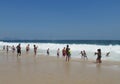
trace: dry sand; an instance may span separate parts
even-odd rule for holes
[[[16,55],[12,54],[13,53],[7,55],[5,52],[0,51],[0,84],[120,84],[120,63],[108,62],[104,62],[101,64],[96,64],[91,61],[85,61],[78,59],[71,59],[70,62],[65,62],[65,60],[64,58],[60,58],[49,56],[39,55],[41,56],[35,56],[32,54],[27,55],[23,54],[22,55],[22,56],[17,57]]]

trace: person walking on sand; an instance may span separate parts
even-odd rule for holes
[[[21,44],[18,44],[16,48],[17,48],[17,56],[21,56]]]
[[[101,58],[102,57],[101,54],[101,49],[97,49],[97,52],[95,52],[95,55],[97,55],[96,63],[102,63]]]

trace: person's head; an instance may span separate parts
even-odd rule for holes
[[[69,47],[69,45],[66,46]]]
[[[98,52],[101,52],[101,49],[97,49]]]
[[[83,50],[83,53],[85,53],[85,50]]]
[[[35,48],[35,45],[34,46]]]

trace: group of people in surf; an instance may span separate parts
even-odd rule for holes
[[[66,58],[66,62],[67,60],[69,62],[71,55],[71,51],[69,47],[69,45],[68,45],[62,49],[62,56]],[[19,44],[15,47],[17,48],[15,48],[14,44],[11,48],[13,53],[14,53],[16,49],[17,52],[17,56],[21,56],[21,44]],[[96,56],[97,54],[96,63],[102,63],[101,58],[102,57],[101,54],[101,49],[97,49],[97,52],[94,53]],[[87,60],[88,60],[88,58],[85,50],[84,50],[80,52],[81,56],[82,59]],[[34,50],[34,55],[38,54],[37,53],[38,46],[34,45],[33,44]],[[26,47],[26,53],[28,54],[30,50],[30,46],[29,43]],[[8,54],[9,48],[10,46],[7,45],[6,47],[4,46],[3,45],[3,50],[5,50],[5,48]],[[59,59],[60,54],[60,50],[58,47],[57,52],[57,56]],[[50,49],[48,48],[46,53],[47,53],[48,56],[50,53]],[[105,56],[109,56],[110,52],[109,52],[105,54],[107,55]]]
[[[68,45],[62,49],[62,56],[65,57],[66,57],[66,61],[69,61],[71,56],[71,51],[69,47],[69,45]],[[94,55],[97,55],[96,62],[97,63],[102,63],[101,58],[102,57],[101,53],[101,49],[97,49],[97,52],[94,53]],[[82,59],[87,60],[88,60],[88,58],[85,50],[84,50],[80,52],[81,56]],[[59,58],[60,51],[59,47],[57,51],[57,55]],[[50,54],[49,51],[49,47],[47,50],[47,54],[49,55]],[[110,52],[108,52],[107,51],[106,56],[109,56]]]
[[[17,56],[21,56],[21,44],[18,44],[16,47],[16,49],[14,45],[12,47],[7,45],[6,47],[4,44],[3,49],[4,50],[6,50],[7,54],[8,54],[10,47],[12,51],[13,54],[16,50],[17,52]],[[34,45],[33,44],[34,50],[34,55],[38,54],[37,53],[37,50],[38,46]],[[30,46],[29,43],[26,47],[26,54],[28,54],[30,50]]]
[[[66,57],[66,61],[69,61],[70,59],[71,53],[71,51],[68,44],[67,46],[62,49],[62,56],[65,57]],[[60,48],[58,48],[57,51],[57,56],[59,59],[60,53]],[[47,55],[51,54],[50,53],[50,49],[48,47],[47,51]]]

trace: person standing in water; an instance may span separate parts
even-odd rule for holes
[[[12,53],[14,53],[15,52],[15,48],[13,44],[12,49]]]
[[[5,44],[3,47],[3,52],[5,49]]]
[[[71,54],[71,52],[69,46],[70,45],[67,45],[66,50],[66,63],[68,61],[69,62]]]
[[[86,57],[87,60],[88,59],[87,56],[86,51],[84,49],[83,51],[84,61]]]
[[[6,52],[8,55],[9,50],[9,46],[7,44],[6,48]]]
[[[18,44],[16,48],[17,48],[17,56],[21,56],[21,44]]]
[[[29,45],[30,47],[29,43],[26,47],[26,51],[27,55],[30,49]]]
[[[60,55],[60,49],[58,47],[57,54],[58,59]]]
[[[82,59],[84,55],[82,50],[80,53],[81,55],[81,59]]]
[[[62,54],[64,58],[66,54],[65,46],[62,50]]]
[[[49,57],[50,52],[49,54],[49,47],[47,50],[47,54]]]
[[[111,52],[107,52],[106,55],[108,57],[110,53]]]
[[[34,53],[35,57],[37,53],[37,48],[38,48],[35,44],[34,47]]]
[[[101,54],[101,49],[97,49],[97,52],[95,52],[95,55],[97,55],[96,63],[102,63],[101,58],[102,57]]]

